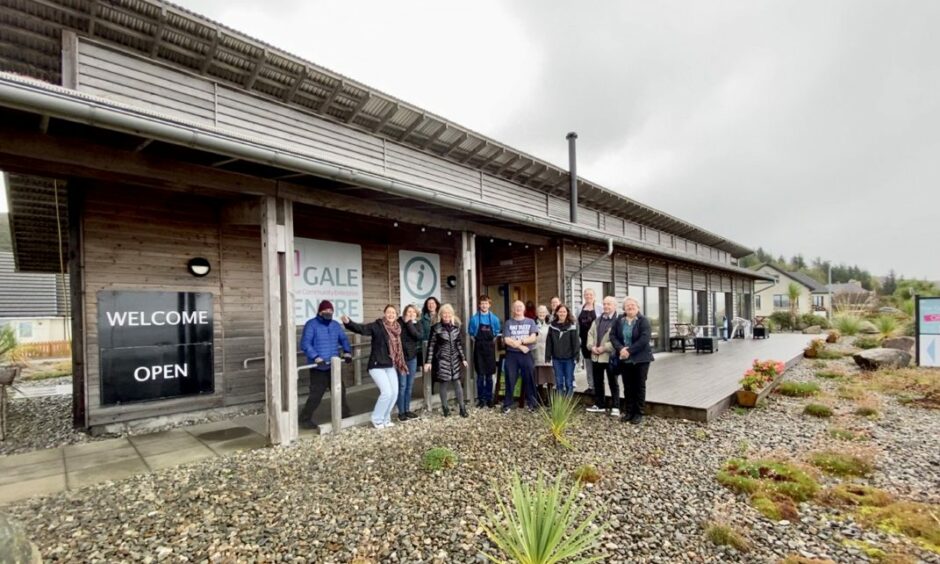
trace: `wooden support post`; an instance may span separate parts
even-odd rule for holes
[[[266,429],[268,441],[272,444],[289,444],[298,437],[296,344],[292,292],[292,278],[290,268],[290,258],[293,254],[293,233],[292,202],[266,195],[261,200],[261,225],[263,293],[265,316],[265,379]]]
[[[342,361],[340,357],[333,357],[331,360],[331,368],[330,372],[331,382],[331,414],[332,434],[338,434],[342,429]]]
[[[85,336],[84,280],[83,225],[83,215],[84,195],[80,187],[74,182],[69,184],[67,191],[69,240],[68,247],[69,299],[70,297],[69,311],[71,327],[72,366],[73,370],[72,381],[72,420],[74,429],[87,427],[86,403]]]
[[[473,312],[473,304],[475,303],[476,283],[475,234],[463,230],[460,239],[460,246],[458,258],[459,267],[458,286],[459,290],[458,304],[459,310],[466,327]],[[471,345],[471,339],[465,330],[463,334],[464,342],[464,348],[468,358],[469,365],[464,383],[465,387],[465,396],[468,403],[475,400],[475,375]]]

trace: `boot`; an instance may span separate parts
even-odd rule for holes
[[[450,414],[450,410],[448,406],[446,405],[442,405],[442,413],[444,417],[448,417]]]
[[[465,405],[461,404],[459,408],[459,412],[460,416],[464,418],[468,417],[468,414]]]

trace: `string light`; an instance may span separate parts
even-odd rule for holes
[[[397,228],[399,225],[397,221],[393,223],[393,226]]]

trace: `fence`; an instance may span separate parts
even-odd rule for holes
[[[19,347],[25,357],[31,359],[46,358],[71,357],[71,341],[50,341],[48,342],[29,343],[21,344]]]

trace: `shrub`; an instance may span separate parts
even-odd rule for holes
[[[880,415],[878,409],[872,406],[860,406],[855,410],[854,414],[863,417],[876,418]]]
[[[806,405],[803,412],[804,414],[819,418],[830,418],[833,414],[833,410],[829,406],[821,404],[811,403]]]
[[[886,532],[894,534],[901,533],[917,541],[926,548],[935,552],[940,552],[940,505],[911,502],[897,502],[881,508],[872,509],[861,513],[861,519],[863,523],[875,526]]]
[[[774,460],[754,460],[730,459],[717,474],[717,480],[725,486],[738,491],[751,494],[759,492],[765,492],[783,495],[795,501],[805,501],[812,498],[817,492],[819,487],[815,480],[803,471],[790,464]]]
[[[716,523],[710,523],[706,526],[705,533],[706,538],[714,544],[718,546],[730,546],[741,552],[746,552],[750,549],[750,545],[746,539],[740,534],[727,525]]]
[[[854,315],[846,314],[835,317],[834,324],[835,328],[843,335],[853,336],[858,334],[861,328],[862,319]]]
[[[825,330],[830,328],[830,321],[825,317],[811,313],[805,313],[800,316],[798,324],[799,324],[801,328],[805,328],[813,326],[818,326]]]
[[[814,359],[821,358],[821,353],[825,348],[825,341],[818,339],[812,339],[804,350],[803,354],[805,358],[809,358]]]
[[[867,507],[882,507],[888,505],[894,501],[892,495],[885,491],[864,484],[848,482],[838,484],[827,490],[820,495],[820,499],[824,502],[831,505],[845,505]]]
[[[601,475],[595,466],[591,465],[581,465],[572,474],[572,476],[577,482],[582,484],[587,483],[596,483],[601,480]]]
[[[896,334],[899,328],[898,322],[896,318],[886,315],[881,315],[873,320],[873,323],[878,330],[879,334],[882,338],[889,338]]]
[[[871,473],[873,469],[872,461],[869,458],[849,453],[828,450],[811,453],[809,459],[810,463],[827,473],[839,476],[865,476]]]
[[[836,329],[832,329],[827,332],[826,342],[830,344],[834,344],[838,342],[841,337],[841,333]]]
[[[448,448],[444,447],[436,447],[427,451],[423,458],[423,465],[425,470],[429,472],[433,472],[454,467],[457,463],[457,458],[454,452]]]
[[[879,347],[881,344],[881,338],[876,336],[860,336],[855,339],[853,343],[854,346],[861,349],[870,349]]]
[[[558,444],[570,449],[572,446],[565,434],[567,430],[573,423],[579,400],[574,397],[555,392],[552,396],[551,400],[548,406],[544,407],[541,412],[544,421],[548,428],[551,438]]]
[[[0,365],[6,364],[21,365],[25,364],[27,360],[23,346],[18,342],[15,330],[12,325],[5,325],[0,328]]]
[[[838,398],[849,400],[860,400],[866,397],[866,392],[863,387],[856,385],[843,385],[838,388],[837,392]]]
[[[820,389],[818,384],[811,382],[802,382],[788,381],[783,383],[777,388],[777,392],[783,395],[791,397],[806,397],[814,395],[818,393]]]
[[[547,482],[540,476],[533,486],[522,483],[518,473],[513,472],[511,480],[511,490],[508,504],[501,495],[497,497],[497,514],[492,513],[487,508],[487,516],[482,524],[487,536],[511,561],[526,564],[556,563],[570,559],[595,549],[606,526],[592,527],[599,510],[587,514],[579,502],[580,486],[574,482],[566,492],[562,487],[562,479],[560,475],[551,483]],[[607,555],[580,558],[578,562],[588,563],[603,560]],[[502,560],[490,554],[483,555],[494,563]]]
[[[785,331],[789,331],[794,329],[793,323],[789,313],[787,312],[778,311],[773,313],[769,316],[769,320],[772,322],[775,329]]]

